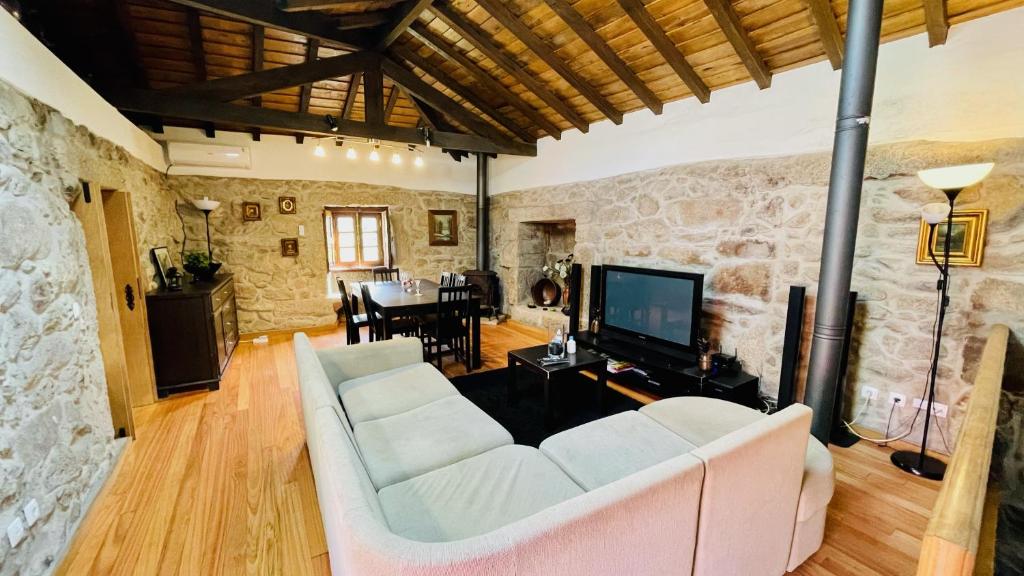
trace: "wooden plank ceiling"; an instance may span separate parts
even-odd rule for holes
[[[361,50],[382,54],[380,67],[273,90],[237,102],[276,111],[327,116],[367,123],[367,90],[383,72],[383,89],[375,88],[370,123],[408,129],[426,125],[438,130],[528,145],[546,134],[557,138],[571,127],[586,131],[591,123],[607,119],[620,124],[623,114],[646,108],[660,114],[663,103],[694,96],[705,102],[719,89],[751,80],[768,89],[773,74],[824,60],[840,66],[848,5],[846,1],[808,0],[271,0],[92,0],[97,7],[112,7],[132,60],[142,77],[132,82],[131,89],[188,91],[188,87],[211,80],[323,60]],[[932,45],[944,43],[948,26],[1022,5],[1024,0],[887,0],[881,32],[885,42],[917,34]],[[151,113],[148,122],[222,129],[250,129],[258,137],[258,125],[168,117],[155,121]],[[287,133],[271,121],[264,131]]]

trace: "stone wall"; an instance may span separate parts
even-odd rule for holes
[[[96,188],[115,188],[132,191],[140,243],[154,242],[167,236],[158,198],[163,176],[106,141],[99,139],[53,110],[27,98],[0,81],[0,352],[4,356],[0,368],[0,527],[6,528],[32,498],[39,502],[42,517],[19,546],[12,549],[6,537],[0,538],[0,574],[39,574],[51,570],[96,491],[112,470],[118,448],[114,438],[98,337],[95,300],[82,229],[69,206],[81,191],[80,180],[92,181]]]
[[[813,323],[813,294],[818,277],[830,158],[829,153],[776,158],[706,162],[628,174],[612,178],[501,194],[492,199],[492,264],[502,277],[507,302],[524,276],[517,250],[520,222],[576,220],[576,259],[588,269],[589,264],[619,264],[692,271],[705,273],[705,330],[728,351],[737,349],[747,371],[761,376],[763,393],[776,395],[789,285],[807,285],[810,294],[805,335]],[[886,399],[890,391],[920,398],[928,368],[937,274],[932,266],[915,264],[920,206],[943,199],[940,193],[927,189],[914,175],[920,168],[986,160],[996,161],[996,170],[980,187],[963,193],[959,207],[989,208],[988,242],[982,268],[954,268],[937,397],[950,406],[950,419],[929,445],[944,452],[954,441],[988,325],[1006,322],[1020,342],[1024,327],[1024,140],[1003,140],[979,143],[949,144],[919,142],[874,146],[870,151],[863,196],[853,288],[860,293],[849,391],[860,410],[859,387],[875,386],[881,398],[865,412],[860,422],[873,430],[884,430],[889,410]],[[1012,350],[1007,385],[1021,386],[1020,351]],[[910,407],[897,411],[894,422],[909,421],[914,411]]]
[[[177,200],[178,209],[186,224],[188,250],[206,250],[203,214],[192,207],[190,200],[207,196],[223,203],[210,217],[214,255],[235,278],[240,330],[245,333],[331,324],[335,321],[329,287],[323,213],[325,206],[388,206],[395,243],[395,266],[420,278],[438,278],[442,271],[461,271],[475,268],[475,238],[476,222],[474,197],[457,193],[409,191],[400,188],[351,183],[302,181],[283,181],[182,176],[171,176],[169,182]],[[430,208],[459,210],[459,245],[454,247],[429,246],[427,239],[427,212]],[[280,238],[298,237],[298,225],[305,226],[305,237],[299,238],[299,257],[281,257]],[[259,201],[262,209],[262,221],[242,222],[243,201]],[[297,215],[279,214],[277,200],[280,195],[297,197]],[[340,273],[347,281],[369,279],[369,272]]]

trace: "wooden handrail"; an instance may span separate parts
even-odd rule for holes
[[[967,576],[973,574],[981,528],[1001,392],[1009,331],[1006,325],[994,325],[985,346],[965,416],[958,435],[958,440],[924,536],[917,572],[917,576]]]

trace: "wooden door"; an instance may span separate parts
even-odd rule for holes
[[[145,294],[148,283],[144,284],[139,271],[140,263],[137,252],[137,245],[133,222],[130,194],[122,191],[104,190],[102,196],[114,286],[118,296],[116,300],[119,319],[122,332],[129,388],[133,407],[148,405],[155,401],[155,382],[148,326]]]
[[[124,352],[122,333],[118,311],[118,299],[113,272],[101,191],[97,188],[92,190],[88,183],[83,183],[83,190],[71,207],[82,225],[85,237],[96,302],[100,348],[105,370],[114,433],[116,437],[130,435],[134,438],[134,426],[128,374]]]

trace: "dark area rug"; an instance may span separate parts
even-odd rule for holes
[[[555,381],[552,394],[556,417],[556,425],[552,430],[545,429],[543,387],[540,377],[521,368],[519,374],[519,403],[513,407],[508,404],[507,389],[509,373],[507,369],[496,369],[453,378],[452,382],[461,393],[506,428],[512,435],[516,443],[536,447],[546,438],[560,431],[613,414],[642,407],[641,403],[608,389],[608,414],[602,413],[598,400],[596,382],[579,375],[571,376]]]

